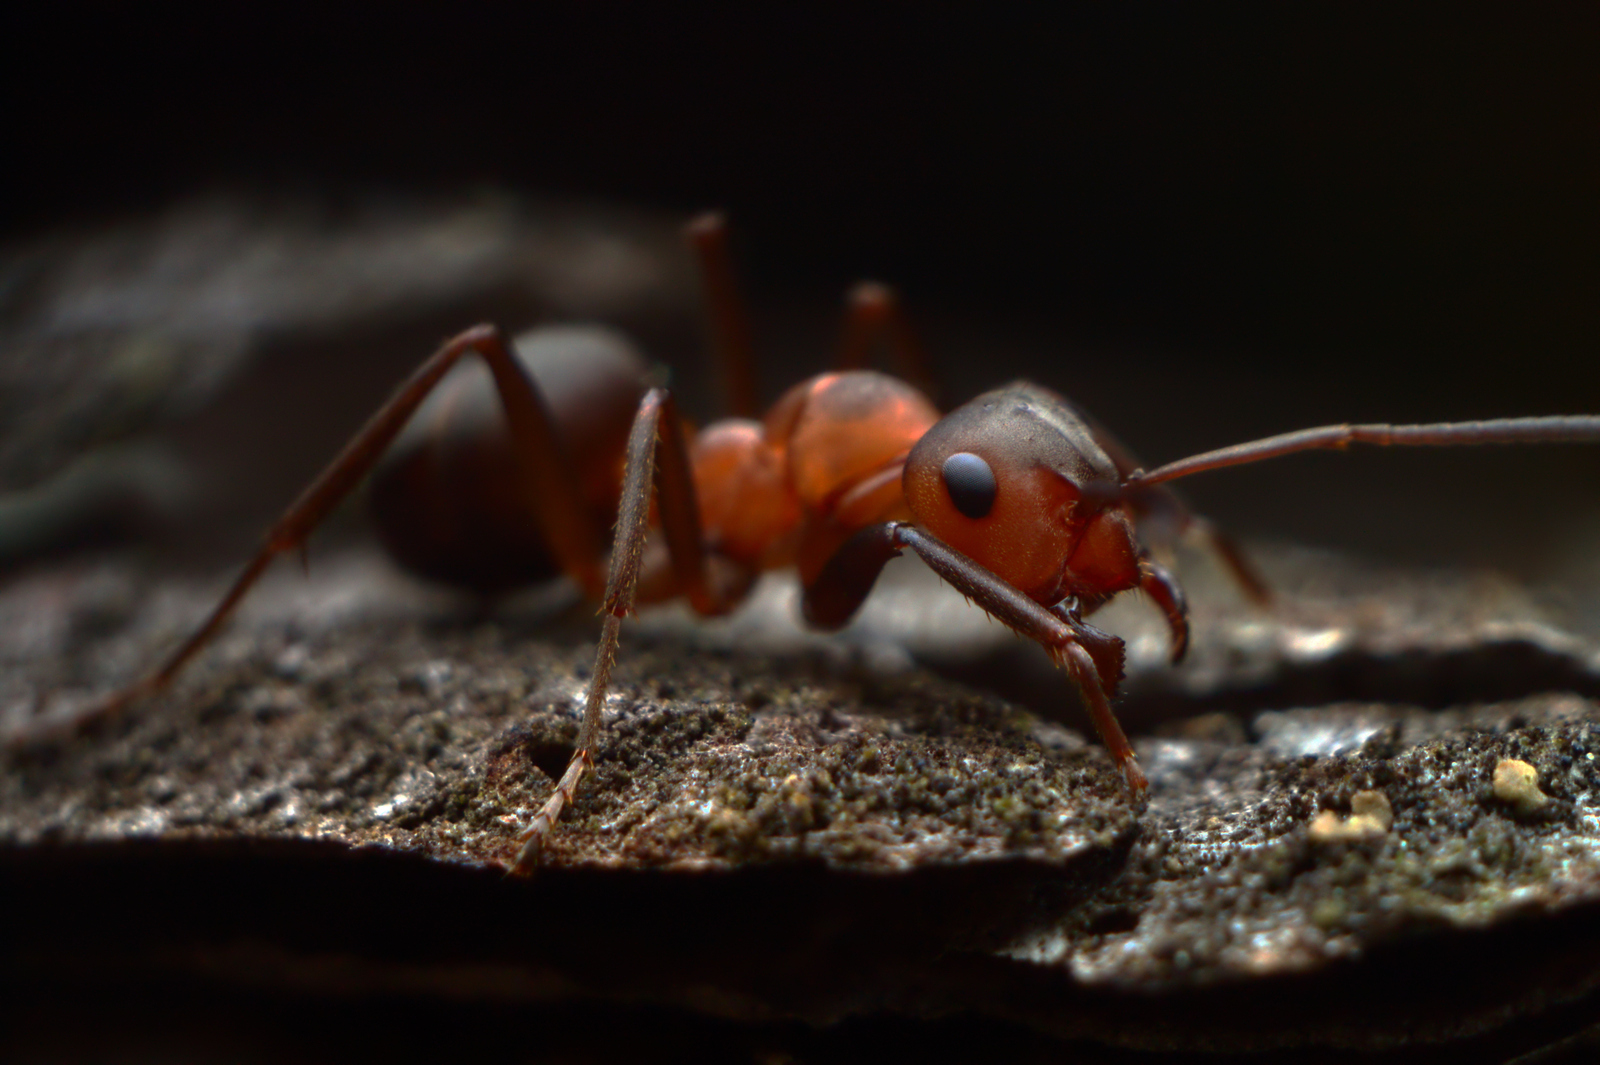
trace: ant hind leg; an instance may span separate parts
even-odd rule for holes
[[[200,626],[154,672],[119,691],[77,717],[67,728],[76,731],[116,716],[137,701],[163,690],[201,650],[208,645],[278,555],[304,547],[307,538],[367,475],[424,400],[463,356],[473,352],[486,362],[493,375],[511,431],[536,493],[554,504],[544,509],[547,539],[561,566],[592,594],[599,589],[599,541],[559,445],[539,390],[498,326],[479,325],[451,338],[430,356],[369,419],[345,447],[267,532],[262,547]],[[23,742],[37,737],[25,733]]]

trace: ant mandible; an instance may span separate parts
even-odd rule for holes
[[[574,754],[547,802],[520,835],[513,871],[526,873],[594,758],[622,620],[638,602],[683,597],[702,615],[722,614],[742,602],[760,571],[794,564],[802,581],[804,618],[818,628],[838,628],[853,616],[888,560],[909,547],[943,579],[1020,635],[1038,642],[1074,681],[1131,794],[1148,786],[1110,705],[1123,676],[1124,642],[1083,620],[1116,595],[1136,588],[1149,596],[1167,617],[1174,663],[1188,647],[1187,609],[1178,581],[1150,557],[1134,533],[1137,520],[1156,516],[1206,538],[1250,597],[1265,602],[1269,593],[1231,542],[1181,504],[1164,483],[1195,473],[1308,450],[1362,444],[1423,446],[1600,440],[1600,415],[1540,417],[1407,426],[1342,425],[1303,430],[1198,455],[1147,471],[1104,429],[1053,391],[1021,381],[987,393],[941,417],[923,390],[889,375],[856,369],[870,343],[885,337],[907,375],[925,378],[924,360],[889,289],[867,283],[854,290],[838,369],[794,386],[757,422],[748,326],[734,284],[722,217],[708,214],[686,227],[704,279],[713,337],[737,416],[691,432],[666,387],[643,388],[644,365],[632,352],[594,340],[520,355],[496,326],[478,325],[443,344],[400,388],[268,532],[264,545],[206,620],[154,673],[104,702],[92,716],[109,714],[163,687],[210,640],[276,555],[302,547],[311,531],[374,468],[373,498],[383,540],[408,567],[486,592],[504,590],[553,567],[602,604],[603,626]],[[469,352],[484,359],[505,419],[483,418],[488,398],[435,393],[436,415],[421,418],[380,469],[380,460],[454,365]],[[602,573],[611,503],[617,518],[608,574]],[[477,419],[455,428],[450,419],[475,408]]]

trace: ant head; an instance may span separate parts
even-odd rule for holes
[[[1038,386],[1014,385],[981,396],[948,415],[923,436],[910,453],[903,480],[906,499],[918,525],[1040,603],[1052,604],[1069,595],[1098,595],[1137,585],[1139,551],[1130,522],[1119,505],[1120,481],[1115,465],[1093,438],[1090,429],[1065,401]]]

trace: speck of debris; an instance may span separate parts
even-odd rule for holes
[[[1496,764],[1493,773],[1492,784],[1495,798],[1512,807],[1518,814],[1527,815],[1535,813],[1547,805],[1551,798],[1539,789],[1538,772],[1534,766],[1523,760],[1514,758],[1503,758]]]
[[[1343,818],[1333,810],[1321,810],[1312,821],[1308,830],[1312,839],[1320,841],[1351,840],[1385,835],[1393,823],[1393,813],[1387,797],[1380,791],[1366,790],[1355,793],[1350,799],[1351,815]]]

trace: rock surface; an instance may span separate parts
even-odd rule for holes
[[[1294,688],[1297,611],[1226,622],[1265,634],[1234,655],[1242,710],[1220,711],[1210,696],[1136,741],[1153,784],[1148,803],[1129,803],[1101,750],[1013,705],[910,669],[893,655],[821,654],[809,639],[756,652],[714,648],[720,634],[648,616],[625,642],[603,757],[528,883],[503,877],[516,829],[540,804],[570,752],[593,636],[581,614],[540,618],[532,607],[478,620],[388,574],[382,562],[361,551],[318,562],[314,583],[284,567],[175,691],[90,734],[11,751],[0,788],[0,856],[18,893],[23,963],[57,979],[119,967],[306,994],[478,995],[522,1005],[640,1003],[745,1027],[964,1017],[1019,1038],[1146,1050],[1451,1047],[1526,1046],[1571,1031],[1600,988],[1600,704],[1580,693],[1541,690],[1432,708],[1369,698],[1258,709],[1260,679]],[[9,729],[57,725],[183,630],[210,594],[203,585],[149,579],[116,560],[35,571],[0,591]],[[1381,597],[1348,603],[1365,656],[1402,676],[1407,662],[1449,675],[1402,637],[1442,641],[1412,604],[1436,581],[1391,579]],[[1496,787],[1497,768],[1511,760],[1532,767],[1542,804]],[[1581,634],[1557,632],[1577,662],[1594,660]],[[1339,562],[1320,557],[1317,569],[1341,581]]]

